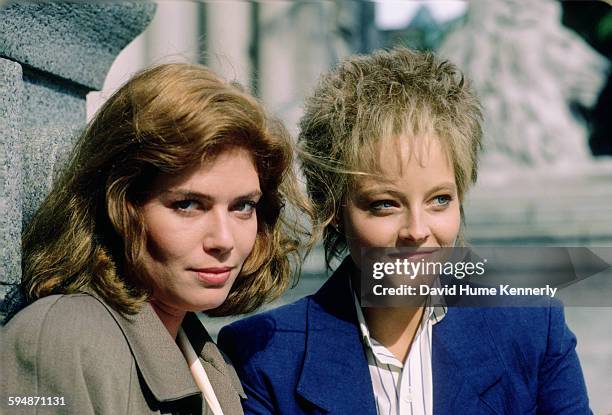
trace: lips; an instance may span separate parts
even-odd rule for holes
[[[195,268],[191,269],[196,275],[198,279],[208,285],[216,286],[225,284],[229,278],[234,267],[209,267],[207,268]]]
[[[428,257],[432,254],[438,251],[438,249],[418,249],[409,249],[401,250],[395,253],[389,253],[388,256],[394,259],[403,259],[416,260]]]

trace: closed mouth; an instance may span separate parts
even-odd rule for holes
[[[200,273],[211,274],[222,274],[230,271],[234,268],[232,267],[210,267],[206,268],[194,268],[190,270]]]
[[[423,258],[428,256],[438,251],[438,249],[416,249],[418,248],[411,249],[407,248],[393,253],[389,253],[388,256],[393,259],[412,259]]]
[[[233,267],[209,267],[205,268],[190,269],[204,285],[210,287],[220,287],[224,286],[229,279],[232,273]]]

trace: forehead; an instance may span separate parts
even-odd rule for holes
[[[366,181],[392,182],[404,178],[415,180],[441,179],[454,181],[454,170],[451,163],[447,148],[443,141],[434,135],[418,136],[400,135],[400,136],[384,138],[372,143],[367,151],[362,151],[358,161],[357,174],[352,177],[352,184],[357,185]]]
[[[186,190],[208,190],[220,192],[227,191],[238,191],[244,188],[259,187],[259,179],[252,153],[246,149],[237,147],[228,149],[211,157],[203,159],[201,163],[191,167],[178,174],[158,176],[152,183],[152,193],[156,193],[179,188]]]

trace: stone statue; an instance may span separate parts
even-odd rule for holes
[[[571,103],[579,103],[587,108],[594,105],[604,82],[607,62],[578,36],[561,24],[561,5],[556,0],[504,0],[500,1],[470,1],[464,25],[449,34],[438,51],[463,68],[481,97],[485,111],[485,152],[483,168],[539,167],[583,164],[591,160],[585,126],[571,110]]]

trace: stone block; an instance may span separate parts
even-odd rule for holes
[[[48,72],[92,89],[101,90],[108,70],[119,52],[142,31],[151,20],[155,10],[155,4],[146,2],[81,3],[63,2],[17,2],[0,9],[0,54],[42,71]]]
[[[0,284],[13,284],[19,282],[21,275],[21,254],[20,250],[21,242],[22,204],[21,192],[22,172],[22,127],[21,115],[23,87],[21,66],[17,63],[0,58],[0,247]]]
[[[30,167],[23,172],[22,180],[23,210],[22,217],[24,229],[31,219],[36,210],[49,192],[54,182],[69,156],[75,139],[82,129],[82,125],[72,126],[61,125],[63,126],[51,125],[46,127],[24,128],[24,148],[23,163]]]
[[[0,245],[0,319],[17,311],[24,300],[18,284],[21,279],[21,233],[50,189],[54,180],[69,154],[75,138],[86,123],[86,94],[92,90],[102,89],[107,72],[119,52],[142,31],[151,20],[155,11],[155,4],[144,2],[98,3],[88,2],[9,2],[0,10]]]
[[[42,73],[36,73],[24,68],[23,80],[24,84],[22,107],[24,126],[31,128],[50,125],[66,125],[85,124],[86,120],[85,96],[90,91],[67,81],[53,79]]]

